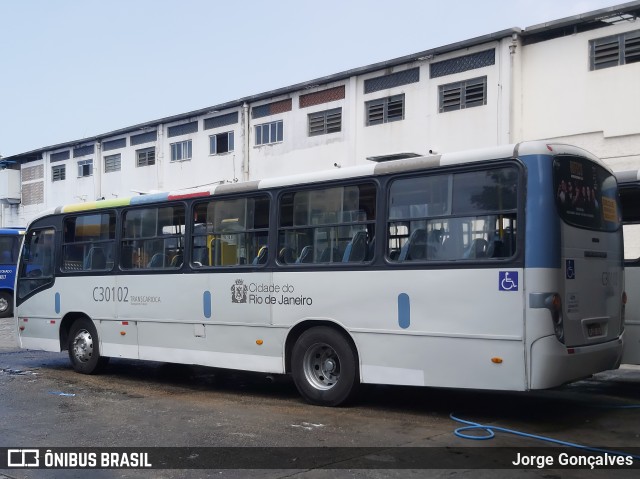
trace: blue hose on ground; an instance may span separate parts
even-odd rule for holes
[[[475,422],[462,419],[451,413],[450,418],[455,421],[466,425],[466,426],[455,429],[454,434],[458,437],[471,440],[488,440],[495,437],[495,432],[501,432],[505,433],[551,443],[564,446],[571,447],[591,452],[599,453],[622,456],[629,456],[640,460],[640,456],[630,454],[620,451],[615,451],[587,446],[560,440],[501,427],[480,424]],[[489,434],[482,436],[476,436],[464,433],[471,430],[482,430]],[[634,408],[634,406],[627,407],[623,406],[620,408]]]

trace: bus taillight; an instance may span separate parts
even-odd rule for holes
[[[547,297],[546,305],[551,313],[553,323],[554,327],[554,332],[557,338],[560,342],[564,343],[564,330],[562,310],[562,303],[560,295],[555,293]]]

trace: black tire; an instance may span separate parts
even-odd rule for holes
[[[336,406],[344,404],[354,397],[359,385],[359,373],[357,353],[346,337],[338,331],[329,327],[319,326],[305,331],[298,339],[294,345],[292,353],[292,376],[297,389],[306,401],[312,404],[323,406]]]
[[[5,291],[0,291],[0,318],[9,317],[13,315],[13,295]]]
[[[100,356],[98,333],[93,322],[87,318],[81,318],[74,321],[69,332],[68,353],[74,370],[83,374],[97,374],[105,367],[108,362],[109,358]]]

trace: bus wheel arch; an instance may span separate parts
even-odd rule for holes
[[[285,367],[287,372],[291,374],[298,390],[305,400],[312,404],[324,406],[338,406],[349,402],[355,395],[360,385],[359,364],[359,357],[356,345],[352,338],[344,328],[330,321],[306,321],[297,325],[290,331],[285,344]]]
[[[102,371],[110,359],[100,355],[100,342],[97,329],[93,321],[86,315],[79,313],[70,313],[64,317],[61,323],[60,332],[61,350],[68,350],[69,357],[72,365],[75,371],[84,374],[96,374]]]

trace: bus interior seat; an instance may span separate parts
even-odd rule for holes
[[[123,245],[121,249],[121,254],[120,263],[122,268],[127,269],[131,269],[133,266],[133,247],[129,245]]]
[[[157,253],[153,255],[151,260],[148,265],[149,268],[161,268],[165,266],[168,262],[168,256],[162,253]]]
[[[192,251],[192,264],[196,266],[200,267],[204,264],[208,264],[207,251],[205,247],[201,247]]]
[[[487,251],[487,257],[498,258],[505,257],[505,251],[504,244],[501,240],[497,239],[490,242]]]
[[[468,249],[465,253],[464,258],[467,259],[472,259],[483,258],[487,257],[488,243],[485,239],[481,238],[475,238],[471,243]]]
[[[172,259],[170,265],[171,267],[178,268],[182,267],[183,263],[183,254],[181,253],[177,253]]]
[[[343,255],[342,262],[361,262],[366,260],[368,250],[367,245],[367,231],[357,231],[354,235],[352,239],[348,244]]]
[[[374,258],[375,250],[375,237],[373,237],[371,241],[370,241],[367,249],[367,253],[366,260],[370,261]]]
[[[280,249],[278,256],[278,262],[282,264],[288,264],[295,263],[294,252],[292,248],[286,246]]]
[[[253,258],[252,264],[255,265],[265,264],[267,260],[268,254],[268,248],[267,246],[263,246],[259,249],[258,253],[254,259]]]
[[[322,253],[318,262],[322,263],[326,263],[339,261],[340,255],[339,250],[334,247],[327,247]]]
[[[428,233],[427,238],[427,259],[442,259],[443,253],[443,249],[444,229],[434,229]]]
[[[306,245],[302,250],[299,256],[296,261],[296,263],[312,263],[313,261],[313,254],[314,248],[310,245]]]
[[[425,229],[421,228],[414,230],[407,241],[402,247],[398,259],[399,261],[414,260],[421,260],[426,259],[427,233]]]
[[[85,259],[83,269],[88,270],[99,270],[106,269],[106,265],[107,261],[106,257],[102,248],[98,247],[92,247],[89,251]]]
[[[463,244],[463,239],[462,237],[449,234],[444,238],[442,246],[442,252],[440,258],[444,260],[455,260],[462,259],[466,258],[468,248]]]

